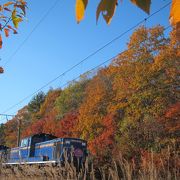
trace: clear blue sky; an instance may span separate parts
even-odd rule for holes
[[[8,38],[4,38],[3,48],[0,51],[0,66],[4,66],[5,71],[4,75],[0,75],[0,113],[3,113],[7,109],[38,89],[48,82],[53,79],[84,58],[134,25],[141,20],[147,17],[148,15],[128,1],[124,0],[122,4],[120,0],[120,2],[113,19],[109,26],[105,24],[105,23],[101,16],[97,25],[96,24],[96,20],[95,13],[98,1],[90,0],[85,16],[85,19],[79,24],[76,23],[74,9],[75,1],[66,1],[60,0],[56,5],[37,27],[30,36],[29,35],[36,25],[38,24],[40,20],[53,5],[56,0],[28,0],[27,20],[20,24],[18,31],[18,35],[12,35]],[[125,35],[114,43],[104,49],[91,58],[51,84],[42,90],[46,93],[50,87],[56,88],[61,87],[61,85],[83,73],[122,51],[125,50],[131,32]],[[160,24],[166,27],[169,25],[168,19],[169,15],[169,6],[141,25],[149,27]],[[163,0],[152,0],[151,13],[152,13],[171,1]],[[16,114],[18,110],[28,103],[32,97],[31,97],[12,109],[6,112],[8,114]],[[0,116],[0,123],[4,122],[4,118]],[[24,42],[24,40],[29,36],[29,38]]]

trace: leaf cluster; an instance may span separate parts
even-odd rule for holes
[[[16,0],[14,1],[8,1],[5,3],[0,5],[0,30],[1,32],[4,31],[5,36],[8,37],[10,32],[14,33],[12,34],[17,34],[17,29],[20,22],[22,22],[26,14],[26,7],[27,9],[26,1],[22,0]],[[3,41],[2,38],[2,34],[0,34],[0,48],[2,48]]]

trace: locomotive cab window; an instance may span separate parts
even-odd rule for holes
[[[25,147],[28,146],[29,138],[25,138],[27,139],[23,139],[21,142],[21,147]]]

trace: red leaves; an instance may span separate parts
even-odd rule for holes
[[[170,118],[175,117],[179,115],[180,115],[179,112],[180,114],[179,110],[180,112],[180,102],[177,102],[177,103],[171,106],[168,110],[165,115],[166,118]]]
[[[0,48],[2,48],[2,43],[3,45],[1,33],[0,35]]]
[[[13,31],[13,34],[17,34],[16,28],[15,30],[12,26],[8,25],[6,26]]]
[[[20,24],[21,20],[22,22],[25,15],[27,6],[26,7],[26,2],[24,0],[20,0],[16,1],[10,1],[2,5],[0,5],[0,9],[1,15],[0,19],[2,23],[1,25],[0,23],[0,30],[2,31],[4,29],[5,36],[8,37],[9,35],[10,30],[14,31],[13,32],[13,34],[17,34],[16,28],[18,28],[19,22]],[[0,43],[0,48],[2,48],[2,38],[1,36]],[[12,24],[12,26],[10,25],[8,24]]]
[[[107,68],[102,69],[96,73],[95,77],[90,77],[85,85],[72,84],[67,88],[62,90],[50,91],[38,106],[32,106],[32,111],[29,110],[30,117],[27,122],[25,134],[29,135],[37,133],[50,133],[60,137],[81,137],[87,140],[89,149],[92,154],[102,159],[115,157],[115,150],[121,151],[122,156],[132,157],[136,155],[140,157],[140,153],[146,161],[147,155],[142,153],[142,150],[162,150],[173,143],[178,140],[178,135],[180,127],[179,121],[180,115],[179,113],[180,105],[177,92],[178,90],[178,78],[175,73],[178,66],[178,58],[177,51],[178,47],[170,44],[163,36],[161,27],[152,28],[147,31],[143,26],[132,35],[129,45],[128,50],[123,53]],[[8,133],[9,142],[13,140],[13,134],[10,127]],[[148,47],[151,53],[144,51],[144,47]],[[13,29],[9,25],[8,29]],[[12,124],[12,129],[15,129]],[[28,106],[29,109],[31,103]]]
[[[76,112],[71,112],[66,115],[65,116],[65,117],[60,120],[57,127],[58,127],[55,135],[59,137],[77,137],[76,126],[78,118],[78,113]]]
[[[9,35],[9,29],[7,28],[4,29],[5,35],[7,38]]]
[[[43,127],[45,122],[41,119],[42,120],[39,120],[31,124],[31,125],[26,128],[28,129],[24,129],[26,130],[22,132],[23,136],[24,137],[30,136],[36,134],[43,133]]]
[[[69,113],[63,118],[59,120],[56,120],[57,113],[55,111],[51,111],[48,115],[41,119],[33,123],[23,132],[23,136],[28,136],[39,133],[48,133],[56,135],[58,137],[78,137],[76,132],[75,127],[77,123],[78,118],[78,114],[77,112],[73,112]]]
[[[163,133],[165,137],[171,136],[172,137],[177,135],[180,128],[180,122],[179,124],[180,114],[180,110],[179,112],[180,106],[180,102],[178,102],[174,104],[168,108],[167,109],[164,116],[163,116],[159,119],[159,123],[162,124],[162,125],[164,129],[163,128]]]
[[[3,73],[4,71],[4,70],[1,66],[0,68],[0,73]]]
[[[0,26],[0,30],[2,30],[4,28],[4,33],[6,37],[9,37],[10,30],[13,31],[13,34],[17,34],[17,32],[12,26],[8,25],[7,24],[6,28],[4,27],[2,27],[1,23]],[[2,36],[0,33],[0,50],[2,48],[3,40],[2,41]]]
[[[109,152],[111,152],[115,143],[114,141],[115,141],[116,126],[114,116],[111,114],[110,114],[106,116],[102,121],[103,130],[99,133],[99,136],[95,137],[89,144],[89,148],[94,155],[97,155],[103,157],[104,155],[108,155]]]

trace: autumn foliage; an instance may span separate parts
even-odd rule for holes
[[[110,0],[112,1],[104,0],[100,0],[100,1],[97,6],[96,13],[96,20],[97,22],[101,13],[102,15],[102,16],[108,25],[111,21],[115,13],[116,9],[119,4],[121,5],[119,0]],[[170,13],[170,23],[174,26],[176,26],[176,30],[177,28],[179,33],[180,31],[179,25],[180,23],[180,16],[179,12],[180,8],[180,4],[179,0],[172,0],[171,8]],[[85,11],[87,7],[89,1],[87,0],[76,0],[75,8],[76,14],[76,19],[78,23],[82,20],[83,20],[85,15]],[[150,11],[152,0],[130,0],[131,4],[132,3],[148,14],[150,14]],[[180,37],[178,32],[178,38],[180,41]]]
[[[50,133],[59,137],[73,137],[82,138],[87,140],[90,153],[102,160],[109,160],[116,157],[117,152],[121,152],[122,156],[142,163],[140,166],[146,166],[144,161],[149,158],[149,153],[154,152],[154,159],[164,155],[164,161],[166,161],[166,153],[168,149],[171,153],[171,158],[174,158],[173,153],[177,150],[179,141],[178,133],[180,128],[179,123],[180,116],[179,112],[180,106],[179,97],[179,73],[180,61],[179,44],[176,40],[174,31],[168,38],[163,33],[163,27],[158,26],[153,28],[149,28],[141,27],[134,32],[131,37],[128,44],[127,50],[117,56],[110,65],[97,71],[93,76],[89,76],[72,83],[64,89],[51,90],[46,94],[37,94],[28,105],[20,110],[15,118],[5,124],[2,131],[5,135],[5,139],[0,141],[5,141],[8,146],[15,146],[16,142],[17,116],[21,116],[22,137],[28,136],[37,133]],[[160,163],[157,159],[157,164]]]
[[[8,1],[4,3],[5,4],[0,3],[0,32],[4,31],[4,33],[5,37],[9,37],[9,35],[10,33],[17,34],[17,29],[20,22],[22,22],[26,14],[26,7],[27,9],[26,3],[27,5],[26,1],[22,0],[16,0],[14,1]],[[1,32],[0,34],[0,48],[2,48],[3,41],[2,38],[2,34]]]

